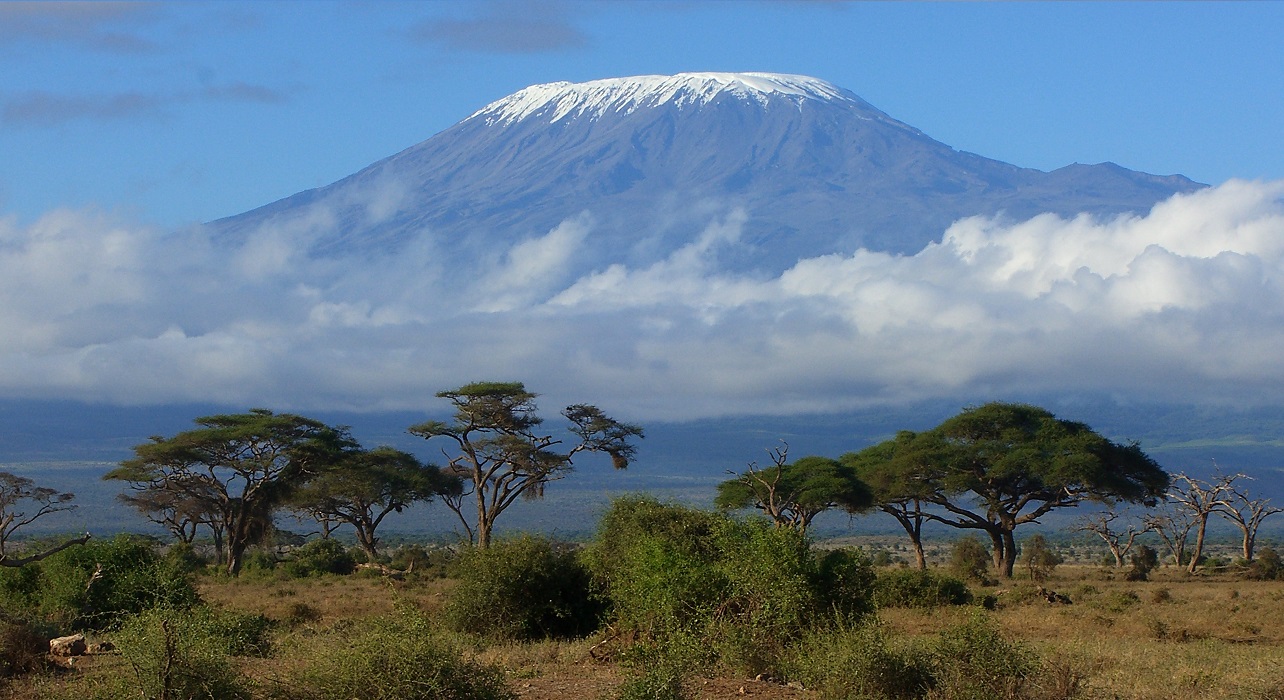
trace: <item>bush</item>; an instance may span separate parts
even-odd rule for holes
[[[494,639],[515,640],[582,636],[598,628],[605,605],[592,591],[589,571],[578,561],[574,551],[543,538],[523,536],[515,539],[497,540],[487,548],[471,548],[461,553],[452,567],[452,572],[459,580],[446,609],[446,617],[454,629]]]
[[[419,544],[407,544],[399,547],[393,552],[390,561],[390,567],[410,573],[433,576],[442,576],[454,557],[454,552],[448,548],[440,547],[428,548]]]
[[[164,555],[164,561],[172,570],[187,574],[197,573],[207,567],[211,563],[208,559],[200,555],[190,543],[177,542],[169,546]]]
[[[348,575],[354,571],[357,563],[356,557],[341,543],[331,538],[325,538],[306,543],[293,552],[291,557],[285,562],[283,568],[290,577],[303,578],[327,574]]]
[[[793,646],[784,666],[785,676],[817,692],[827,700],[863,700],[867,698],[909,699],[922,697],[933,684],[930,656],[913,648],[897,649],[891,646],[883,629],[876,623],[871,622],[857,626],[840,626],[807,633]]]
[[[307,666],[296,672],[290,682],[283,685],[285,697],[303,700],[350,700],[355,697],[370,700],[439,700],[445,698],[476,700],[513,700],[516,696],[508,689],[501,669],[465,659],[459,651],[442,640],[440,634],[420,612],[399,608],[392,616],[364,620],[332,646],[309,649]]]
[[[1130,557],[1131,568],[1124,577],[1128,581],[1146,581],[1150,572],[1158,566],[1159,559],[1157,551],[1147,545],[1141,545],[1134,550]]]
[[[838,617],[854,619],[868,611],[872,569],[859,551],[833,551],[817,557],[806,538],[789,528],[777,528],[762,520],[737,521],[727,516],[635,497],[616,500],[602,521],[598,538],[587,555],[597,578],[611,603],[615,627],[659,644],[686,636],[700,641],[693,646],[703,662],[718,660],[750,673],[768,669],[778,659],[786,644],[810,626]]]
[[[983,583],[987,581],[992,559],[988,549],[975,537],[970,535],[957,539],[952,546],[949,563],[949,570],[956,576],[965,580],[973,580]]]
[[[1064,558],[1049,547],[1045,537],[1041,534],[1035,534],[1026,541],[1021,550],[1021,563],[1027,570],[1030,579],[1036,583],[1042,583],[1048,578],[1056,567],[1064,562]]]
[[[201,605],[187,612],[188,619],[185,623],[200,633],[212,647],[229,656],[266,658],[272,651],[271,639],[272,621],[263,615],[223,610]]]
[[[1024,646],[1007,640],[993,620],[978,611],[966,621],[945,630],[936,646],[934,660],[937,689],[941,696],[956,700],[990,700],[1021,697],[1023,687],[1038,667],[1037,657]]]
[[[210,621],[210,617],[164,608],[154,608],[125,620],[114,640],[119,652],[133,670],[132,678],[116,680],[122,687],[120,697],[168,698],[218,698],[222,700],[249,700],[250,694],[228,659],[228,640]]]
[[[972,602],[972,596],[965,583],[959,579],[930,571],[910,570],[881,572],[874,583],[873,596],[874,603],[878,608],[897,607],[920,608],[931,608],[949,605],[963,605]]]
[[[1273,548],[1262,548],[1257,554],[1256,558],[1248,568],[1246,572],[1247,577],[1258,580],[1276,580],[1284,577],[1284,566],[1278,553]]]
[[[159,606],[178,608],[190,607],[200,600],[189,577],[158,556],[152,542],[142,538],[120,535],[110,540],[94,541],[62,551],[40,562],[13,569],[0,570],[0,594],[11,609],[23,609],[64,629],[102,629],[113,627],[126,617]]]

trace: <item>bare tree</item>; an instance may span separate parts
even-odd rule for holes
[[[1177,503],[1169,503],[1161,509],[1143,517],[1144,526],[1158,535],[1173,558],[1174,565],[1181,566],[1187,563],[1186,545],[1191,531],[1196,525],[1196,519],[1192,511]]]
[[[1268,498],[1253,498],[1247,488],[1238,488],[1228,483],[1227,489],[1229,496],[1218,511],[1223,517],[1232,522],[1242,531],[1242,553],[1245,560],[1251,564],[1254,558],[1257,534],[1263,520],[1271,515],[1284,511],[1284,508],[1271,506]],[[1252,480],[1248,476],[1241,473],[1234,476],[1231,481],[1237,479]]]
[[[1116,568],[1122,568],[1125,560],[1137,538],[1146,533],[1152,531],[1154,527],[1143,522],[1139,524],[1131,519],[1120,521],[1127,516],[1113,507],[1106,510],[1083,516],[1077,520],[1073,526],[1073,530],[1090,533],[1102,539],[1113,556]]]
[[[1173,478],[1173,486],[1167,496],[1168,500],[1187,510],[1193,516],[1196,533],[1196,541],[1187,569],[1191,574],[1197,569],[1205,540],[1207,522],[1214,513],[1219,513],[1230,506],[1229,496],[1233,482],[1242,475],[1216,475],[1212,481],[1205,481],[1180,473]]]
[[[47,515],[77,508],[69,502],[74,498],[73,494],[45,487],[37,487],[32,480],[7,472],[0,472],[0,566],[19,567],[48,557],[72,546],[85,543],[90,538],[89,534],[65,541],[55,546],[24,557],[11,557],[9,549],[12,538],[19,529]]]

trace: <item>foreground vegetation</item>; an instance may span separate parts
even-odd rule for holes
[[[1262,566],[1191,575],[1177,566],[1146,571],[1059,563],[1055,548],[1040,539],[1025,542],[1017,580],[987,581],[989,552],[975,539],[956,542],[953,561],[920,572],[855,549],[818,548],[792,528],[632,497],[615,500],[591,544],[575,546],[530,536],[495,540],[489,548],[444,549],[409,546],[389,551],[379,566],[357,566],[365,553],[323,539],[278,557],[271,549],[252,549],[238,578],[202,561],[191,547],[125,537],[78,546],[27,566],[0,571],[0,665],[6,697],[291,700],[295,698],[702,698],[752,696],[767,698],[1284,698],[1284,582]],[[68,659],[46,656],[50,637],[84,632],[93,652]],[[1279,561],[1268,549],[1258,561]]]

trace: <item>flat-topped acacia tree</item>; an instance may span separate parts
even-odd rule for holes
[[[293,490],[357,448],[347,432],[304,417],[257,409],[244,413],[195,418],[198,427],[168,438],[156,437],[134,448],[136,456],[105,475],[104,479],[126,481],[136,493],[170,492],[180,494],[185,507],[199,512],[198,518],[215,523],[226,539],[228,574],[239,575],[243,553],[270,531],[273,515]]]
[[[787,459],[787,446],[768,451],[773,463],[771,467],[759,468],[756,463],[750,463],[745,471],[718,485],[715,506],[726,509],[756,508],[773,521],[776,527],[790,527],[804,534],[816,516],[832,508],[842,508],[852,513],[865,510],[873,504],[873,498],[869,488],[852,469],[833,459],[820,456],[808,456],[791,463]]]
[[[584,404],[568,406],[561,414],[569,421],[568,432],[575,438],[568,450],[562,440],[540,430],[543,420],[537,415],[536,394],[528,391],[521,382],[477,382],[436,394],[450,402],[455,409],[453,422],[430,421],[411,426],[408,432],[426,439],[444,438],[455,443],[453,452],[443,451],[448,461],[444,470],[459,477],[465,486],[456,493],[443,495],[443,502],[456,513],[473,543],[485,549],[490,544],[496,519],[519,498],[540,499],[548,483],[566,477],[573,469],[572,458],[580,452],[598,452],[608,454],[617,470],[627,467],[637,448],[631,441],[644,436],[642,428],[612,419],[595,406]],[[471,519],[465,514],[465,504],[471,500],[475,505],[475,517]]]
[[[996,571],[1010,579],[1017,556],[1014,532],[1019,525],[1032,523],[1053,510],[1076,506],[1085,501],[1138,503],[1153,506],[1169,487],[1169,475],[1134,443],[1119,444],[1106,439],[1082,423],[1061,419],[1044,409],[1032,405],[995,402],[968,409],[929,431],[899,434],[895,439],[844,459],[860,464],[859,474],[886,498],[913,498],[933,508],[918,514],[953,527],[982,530],[990,537]]]

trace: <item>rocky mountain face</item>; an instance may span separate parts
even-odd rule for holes
[[[851,92],[816,79],[789,75],[700,73],[535,85],[491,104],[443,132],[340,181],[213,223],[220,236],[233,241],[262,226],[279,226],[306,236],[315,255],[339,256],[373,248],[387,251],[419,236],[430,235],[438,253],[464,261],[500,246],[546,234],[565,220],[586,216],[592,223],[592,264],[646,264],[691,241],[704,227],[732,216],[743,223],[734,257],[719,261],[729,269],[780,271],[801,258],[858,249],[911,254],[940,237],[950,223],[965,216],[1002,214],[1019,219],[1050,211],[1058,215],[1140,213],[1173,194],[1202,187],[1184,177],[1148,175],[1111,164],[1072,165],[1050,172],[1023,168],[954,149],[885,114]]]

